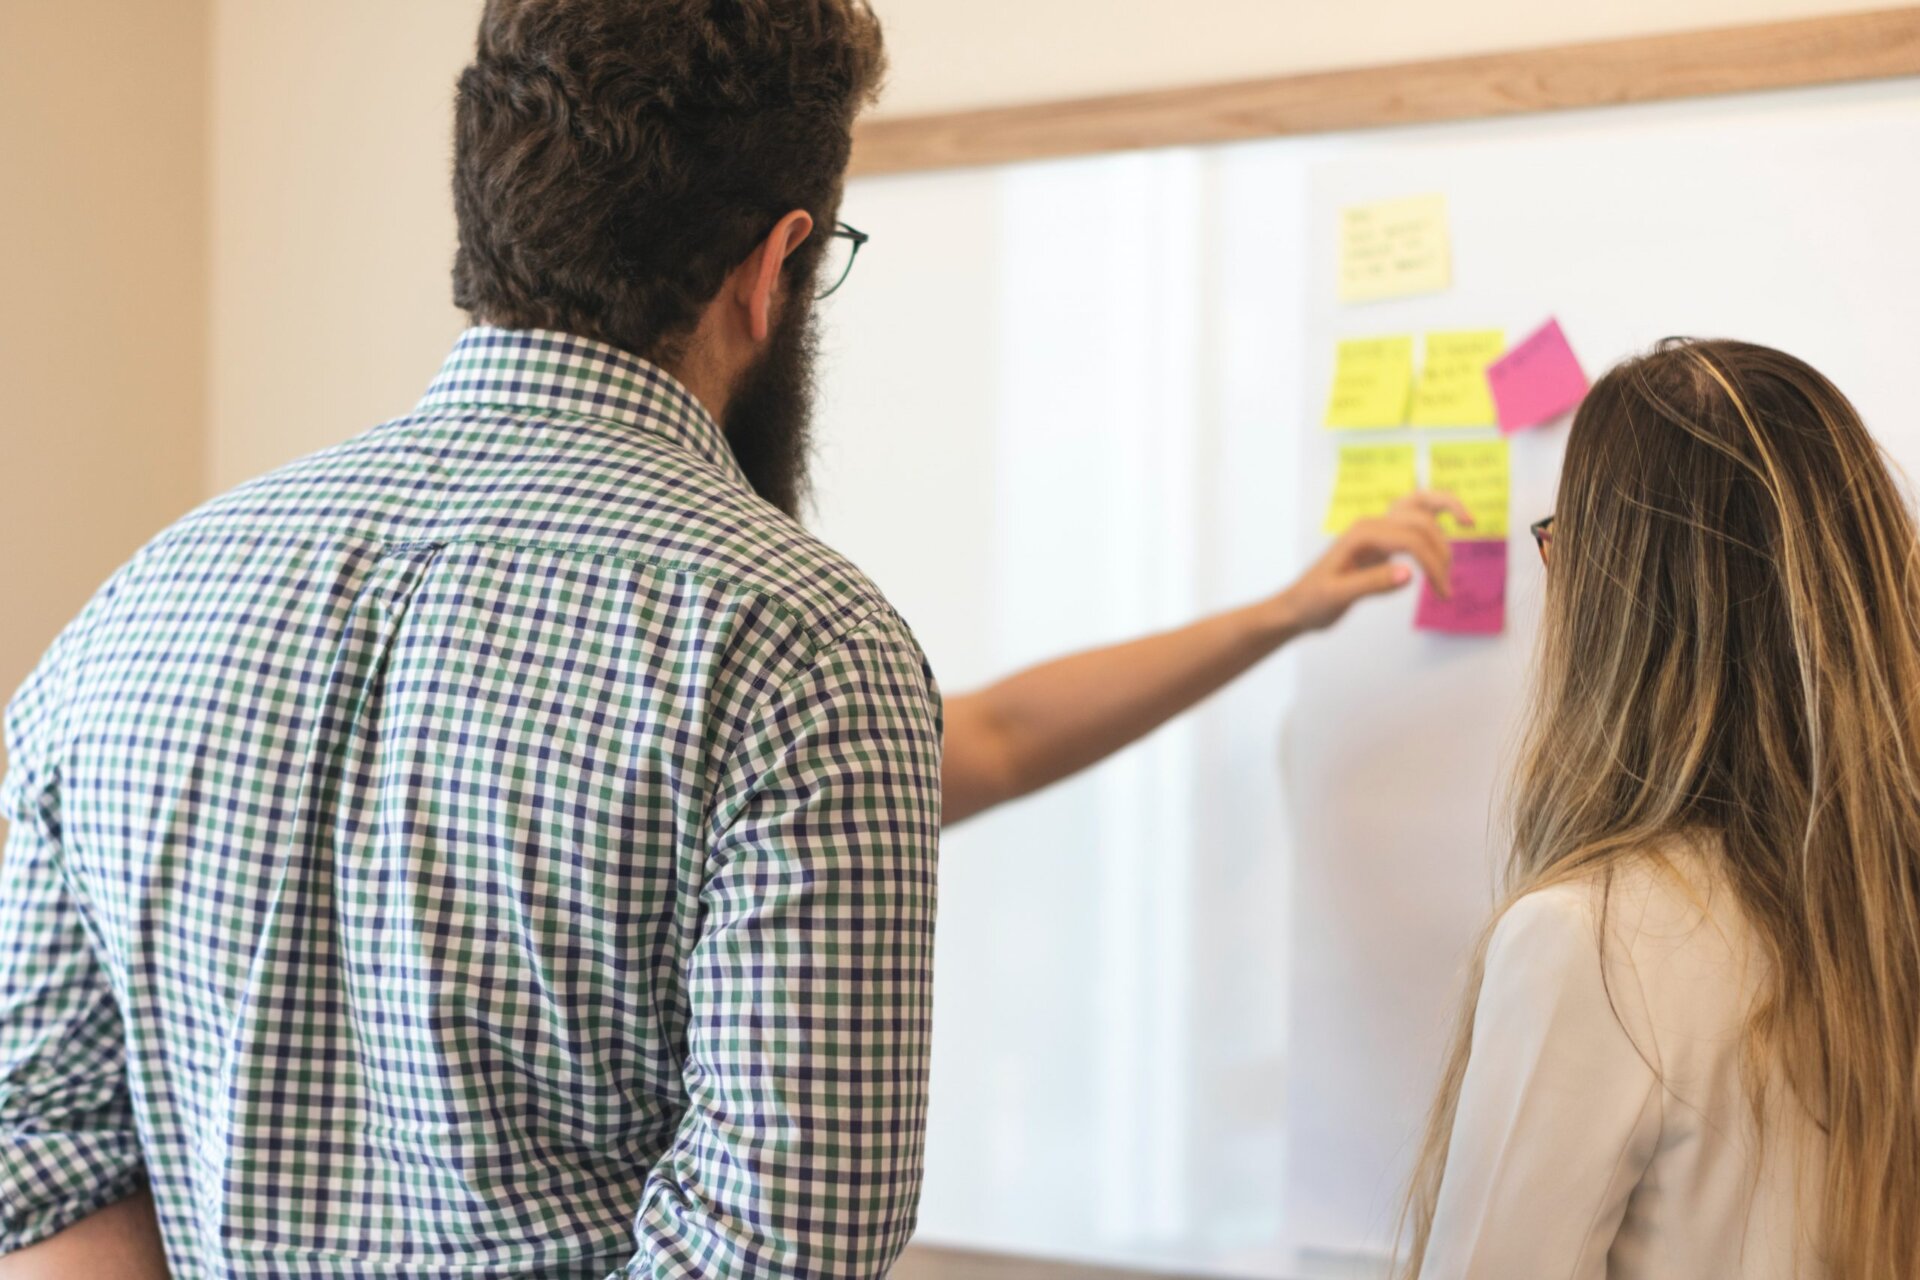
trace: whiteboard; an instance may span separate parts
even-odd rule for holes
[[[1920,465],[1920,416],[1910,406],[1920,314],[1920,81],[855,181],[842,216],[874,236],[847,287],[827,303],[815,528],[874,576],[915,629],[948,691],[964,690],[1037,659],[1176,623],[1277,590],[1315,553],[1337,445],[1349,439],[1319,428],[1339,337],[1502,326],[1515,338],[1556,315],[1591,374],[1671,333],[1736,337],[1782,346],[1833,376],[1904,465]],[[1551,511],[1565,425],[1515,438],[1508,632],[1494,641],[1415,634],[1411,594],[1358,611],[1338,633],[1305,641],[1221,697],[1087,776],[949,833],[943,856],[933,1096],[922,1240],[1254,1277],[1364,1274],[1381,1255],[1456,1001],[1464,955],[1489,906],[1500,849],[1500,804],[1539,609],[1540,575],[1524,526]],[[1336,302],[1336,222],[1345,205],[1436,191],[1450,202],[1454,286],[1443,294],[1356,307]],[[1463,438],[1428,431],[1367,434],[1384,442]]]

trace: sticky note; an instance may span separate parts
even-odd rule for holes
[[[1466,505],[1475,520],[1472,529],[1461,528],[1451,515],[1441,517],[1442,528],[1449,538],[1465,540],[1506,539],[1509,528],[1510,476],[1509,444],[1503,440],[1434,444],[1431,453],[1429,488],[1454,495]]]
[[[1324,526],[1326,533],[1342,534],[1357,521],[1385,514],[1394,503],[1416,491],[1418,484],[1415,447],[1411,445],[1345,446],[1340,450],[1339,465],[1334,492]]]
[[[1457,635],[1495,635],[1504,631],[1508,557],[1508,543],[1500,542],[1457,542],[1452,545],[1451,597],[1441,598],[1424,579],[1415,616],[1416,629]]]
[[[1409,335],[1340,341],[1338,348],[1336,366],[1326,419],[1326,426],[1345,429],[1390,428],[1406,424],[1413,384],[1413,340]]]
[[[1413,393],[1410,420],[1414,426],[1478,427],[1495,425],[1495,408],[1487,378],[1487,369],[1505,350],[1504,332],[1499,330],[1433,332],[1426,335],[1424,361]]]
[[[1590,385],[1557,320],[1550,320],[1488,368],[1488,379],[1502,431],[1509,433],[1544,424],[1578,407]]]
[[[1434,194],[1346,208],[1341,215],[1339,292],[1342,303],[1356,303],[1442,291],[1449,287],[1451,272],[1450,239],[1445,196]]]

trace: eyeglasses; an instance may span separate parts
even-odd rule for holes
[[[1552,542],[1555,517],[1551,515],[1531,525],[1530,530],[1538,548],[1543,564],[1549,563],[1550,546]]]
[[[819,280],[825,284],[825,288],[815,294],[816,299],[825,299],[839,290],[849,276],[860,251],[871,238],[868,234],[860,231],[843,222],[838,222],[829,236],[820,268]]]

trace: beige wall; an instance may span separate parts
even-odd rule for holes
[[[454,234],[449,191],[451,106],[454,80],[470,52],[479,0],[214,0],[211,482],[216,490],[410,409],[465,320],[450,304],[449,275]]]
[[[887,24],[895,71],[884,111],[901,114],[1170,86],[1733,24],[1882,7],[1853,0],[1259,0],[873,0]]]
[[[0,328],[0,466],[7,482],[0,506],[0,598],[0,698],[9,695],[49,640],[109,572],[152,534],[202,497],[205,483],[207,6],[195,0],[0,0]]]
[[[467,52],[480,0],[215,0],[213,361],[210,481],[218,488],[409,408],[462,320],[447,300],[453,230],[446,192],[450,87]],[[1603,4],[1548,4],[1525,0],[1185,0],[875,0],[888,25],[894,68],[883,112],[892,114],[1029,100],[1862,8],[1845,0],[1613,0]]]

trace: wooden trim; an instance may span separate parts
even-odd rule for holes
[[[904,1253],[888,1280],[1183,1280],[1177,1276],[1126,1269],[1116,1269],[912,1244]]]
[[[867,175],[965,167],[1133,149],[1203,144],[1652,101],[1810,85],[1920,75],[1920,5],[1772,23],[1034,105],[875,121],[858,126],[852,172]]]

